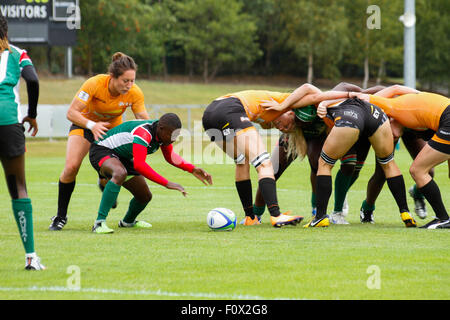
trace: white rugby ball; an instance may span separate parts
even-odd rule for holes
[[[209,227],[213,230],[221,230],[232,231],[236,226],[236,217],[233,211],[229,209],[225,208],[215,208],[208,212],[207,217],[207,223]]]

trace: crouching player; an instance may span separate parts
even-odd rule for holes
[[[140,214],[151,200],[152,196],[144,177],[169,189],[176,190],[186,196],[187,194],[182,186],[168,180],[153,170],[145,161],[147,154],[152,154],[160,148],[166,161],[174,166],[191,173],[206,185],[212,185],[212,177],[205,171],[189,163],[173,152],[172,144],[178,135],[181,127],[181,122],[177,114],[169,113],[164,115],[158,120],[140,120],[128,121],[110,130],[100,139],[92,144],[90,150],[90,161],[101,177],[105,177],[109,180],[104,189],[98,211],[98,216],[91,231],[101,234],[114,232],[106,225],[106,218],[117,198],[122,186],[131,192],[134,197],[130,201],[128,210],[123,219],[119,221],[119,227],[150,228],[152,224],[142,221],[136,221],[136,217]]]

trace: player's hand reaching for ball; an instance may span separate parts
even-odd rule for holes
[[[172,182],[169,181],[166,186],[166,188],[173,190],[175,190],[180,191],[186,198],[187,194],[187,193],[182,186],[176,183]]]
[[[207,185],[212,185],[212,179],[211,175],[201,168],[196,167],[196,168],[193,169],[192,174],[204,184]]]

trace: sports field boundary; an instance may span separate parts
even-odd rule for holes
[[[304,299],[281,297],[271,298],[259,296],[243,294],[226,294],[199,292],[172,292],[159,289],[157,290],[123,290],[111,288],[75,288],[75,289],[66,287],[58,286],[44,287],[33,286],[29,287],[0,287],[0,292],[49,292],[72,293],[95,293],[109,295],[113,294],[122,295],[149,296],[167,297],[176,298],[214,299],[237,300],[306,300]]]

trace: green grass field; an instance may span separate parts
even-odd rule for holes
[[[201,166],[213,175],[214,185],[207,188],[190,175],[168,165],[159,152],[148,158],[153,168],[171,180],[182,184],[189,193],[188,197],[148,182],[154,198],[139,218],[153,223],[152,230],[118,230],[117,223],[124,215],[131,196],[125,189],[120,193],[118,208],[110,212],[108,223],[116,232],[110,235],[95,235],[90,232],[99,204],[101,194],[97,187],[97,176],[86,158],[77,178],[77,184],[69,209],[69,222],[62,232],[49,232],[50,218],[56,214],[58,178],[64,165],[65,140],[52,141],[28,139],[26,165],[28,190],[33,203],[36,250],[48,270],[40,272],[24,272],[24,253],[12,212],[10,199],[4,182],[0,183],[0,199],[3,209],[0,227],[0,299],[226,299],[450,299],[450,257],[448,253],[450,233],[446,230],[405,229],[387,186],[378,199],[375,215],[376,225],[362,225],[359,221],[359,207],[365,196],[365,187],[374,167],[373,154],[369,157],[359,179],[348,194],[350,226],[333,225],[325,229],[302,229],[311,214],[308,161],[293,163],[278,182],[278,197],[282,210],[290,210],[307,218],[300,226],[277,229],[271,227],[267,210],[261,226],[247,227],[239,226],[232,232],[211,232],[205,223],[208,211],[216,207],[227,207],[235,212],[239,221],[244,216],[234,185],[234,164],[213,164],[205,158]],[[212,85],[139,81],[146,97],[146,104],[207,104],[214,98],[229,92],[252,88],[285,91],[294,89],[273,86],[224,84]],[[40,104],[69,104],[84,79],[61,80],[41,79]],[[450,186],[446,164],[436,168],[436,180],[440,186],[446,207],[450,208]],[[408,188],[413,183],[407,171],[411,160],[402,147],[396,154],[396,160],[403,171]],[[21,86],[22,100],[26,104],[25,86]],[[429,211],[429,219],[418,221],[419,225],[425,224],[434,214]],[[252,170],[253,186],[257,186],[256,173]],[[196,161],[200,151],[187,160]],[[76,279],[80,280],[80,287],[74,289]],[[372,283],[379,283],[379,289],[372,287]],[[268,143],[269,151],[275,137]],[[414,202],[409,198],[410,210]],[[329,208],[334,204],[331,197]],[[4,181],[3,170],[0,179]],[[194,112],[193,120],[198,118]]]
[[[359,221],[359,206],[365,195],[366,183],[374,167],[373,156],[369,156],[360,178],[348,194],[350,209],[348,226],[334,225],[324,229],[303,229],[304,224],[277,229],[270,226],[268,212],[263,216],[263,225],[250,227],[239,226],[232,232],[211,232],[206,224],[206,214],[211,208],[224,207],[232,209],[240,220],[243,215],[234,185],[234,166],[230,164],[201,165],[213,175],[214,185],[207,188],[190,175],[168,165],[159,152],[149,157],[149,163],[171,180],[181,183],[190,194],[184,199],[178,192],[165,189],[149,182],[154,198],[139,218],[153,223],[152,230],[119,230],[116,223],[122,218],[131,196],[125,189],[119,194],[119,207],[111,212],[107,222],[116,231],[109,235],[95,235],[90,232],[100,200],[100,192],[96,185],[96,174],[86,158],[80,171],[69,210],[69,222],[62,232],[47,231],[51,216],[56,214],[57,190],[58,177],[64,165],[65,141],[52,142],[28,140],[27,165],[28,190],[33,202],[36,250],[48,270],[37,272],[24,271],[24,253],[10,206],[10,200],[4,183],[0,183],[0,198],[3,209],[0,227],[0,299],[257,299],[450,299],[450,257],[448,253],[450,233],[446,230],[405,229],[387,187],[382,192],[377,203],[374,225],[362,225]],[[310,218],[309,168],[307,162],[296,161],[285,173],[278,183],[278,194],[281,207]],[[446,206],[450,208],[450,187],[446,164],[436,168],[436,180],[440,185]],[[413,182],[407,172],[410,158],[402,147],[395,155],[405,176],[408,187]],[[80,287],[77,291],[72,288],[74,276],[72,267],[79,271]],[[374,276],[378,276],[380,286],[377,290],[369,285]],[[429,219],[417,221],[421,226],[434,215],[431,211]],[[410,207],[413,211],[413,203],[409,197]],[[333,199],[329,199],[331,211]]]

